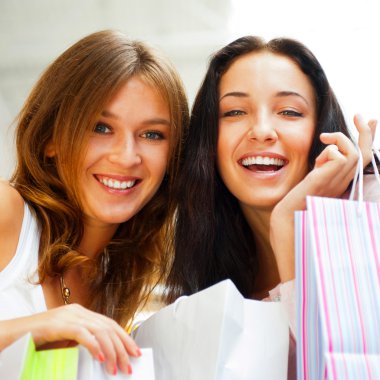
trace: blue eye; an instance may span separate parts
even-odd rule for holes
[[[285,111],[281,111],[279,114],[286,116],[295,117],[302,117],[303,115],[302,113],[292,110],[283,110]]]
[[[94,128],[93,132],[100,134],[106,134],[111,133],[111,131],[110,127],[103,123],[98,123]]]
[[[164,139],[164,135],[160,132],[156,131],[150,131],[143,133],[141,136],[144,138],[151,140],[160,140]]]

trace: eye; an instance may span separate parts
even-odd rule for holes
[[[233,117],[243,115],[245,115],[245,112],[240,110],[232,110],[227,112],[226,112],[221,116],[226,117]]]
[[[293,110],[286,110],[279,112],[280,115],[292,117],[303,117],[303,113],[298,112]]]
[[[144,132],[141,136],[146,139],[151,140],[163,140],[165,138],[163,133],[158,131],[146,131],[148,132]]]
[[[112,132],[110,127],[107,125],[103,123],[97,123],[93,130],[95,133],[102,134],[108,134]]]

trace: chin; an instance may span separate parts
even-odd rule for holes
[[[251,198],[240,199],[238,203],[243,204],[247,207],[253,209],[261,210],[262,209],[272,209],[282,200],[284,196],[276,196],[268,198],[267,193],[266,196],[258,196],[253,199]]]

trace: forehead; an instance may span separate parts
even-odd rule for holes
[[[160,88],[143,77],[138,75],[135,75],[126,80],[115,92],[106,105],[106,108],[116,108],[121,110],[119,111],[124,111],[137,112],[134,107],[139,106],[145,113],[164,112],[168,112],[169,107],[168,100],[164,97]]]
[[[236,91],[249,91],[254,86],[255,90],[282,91],[296,91],[301,93],[311,99],[314,99],[314,89],[309,78],[294,61],[286,56],[265,51],[261,52],[255,52],[247,54],[235,60],[223,75],[220,82],[219,89],[222,96],[223,92]]]

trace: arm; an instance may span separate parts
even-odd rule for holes
[[[111,319],[87,309],[79,305],[72,304],[48,310],[48,311],[23,317],[0,321],[0,351],[30,331],[37,347],[57,342],[63,342],[67,345],[76,342],[86,347],[94,357],[101,362],[105,361],[108,373],[115,374],[118,366],[124,373],[131,373],[130,361],[128,355],[139,356],[140,352],[137,346],[124,329]],[[7,183],[0,181],[0,272],[4,269],[13,257],[16,251],[23,219],[24,201],[18,192]]]
[[[24,203],[20,194],[5,181],[0,181],[0,260],[0,272],[4,269],[14,256],[17,247],[23,216]]]
[[[269,292],[269,299],[272,301],[281,301],[287,313],[289,321],[289,325],[291,333],[292,333],[293,337],[296,337],[296,296],[295,279],[282,283],[281,283]]]

